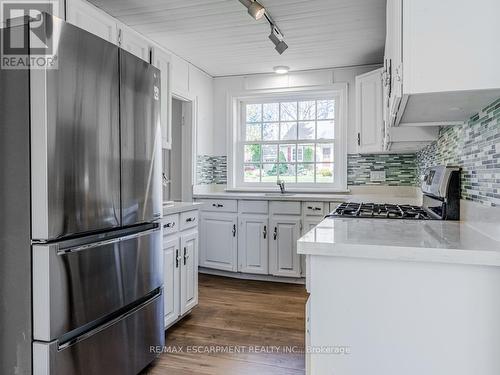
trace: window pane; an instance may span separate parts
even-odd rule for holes
[[[298,133],[298,137],[300,140],[311,139],[315,139],[315,122],[313,121],[311,122],[299,122]]]
[[[245,164],[244,167],[244,182],[260,182],[261,169],[260,164]]]
[[[279,103],[266,103],[264,104],[263,105],[263,121],[279,121]]]
[[[269,141],[278,140],[279,124],[277,123],[264,123],[263,126],[263,140],[265,141]]]
[[[316,164],[316,182],[319,183],[333,183],[334,178],[333,177],[333,163],[319,163],[321,164]]]
[[[315,120],[316,116],[316,105],[315,101],[301,101],[303,102],[299,102],[299,120]]]
[[[297,120],[297,102],[283,102],[281,103],[281,107],[280,120],[282,121],[286,121]]]
[[[246,127],[246,141],[260,141],[261,139],[261,124],[257,123],[258,124],[247,124]]]
[[[265,164],[263,165],[262,174],[262,182],[274,182],[274,184],[277,180],[277,164]]]
[[[314,164],[297,164],[297,182],[302,183],[314,183]]]
[[[297,161],[300,162],[314,162],[314,145],[312,144],[299,144],[297,147]]]
[[[278,164],[279,178],[287,182],[291,183],[295,183],[296,168],[294,164]]]
[[[288,144],[284,145],[280,145],[279,148],[279,162],[292,162],[296,161],[296,145],[294,144]]]
[[[261,146],[258,144],[253,144],[249,145],[245,145],[244,150],[244,161],[245,163],[252,162],[260,162],[261,156]]]
[[[274,145],[262,145],[262,150],[263,162],[277,162],[277,150],[278,148],[276,144],[272,144]]]
[[[246,107],[246,122],[260,122],[262,121],[261,104],[247,104]]]
[[[320,119],[334,119],[334,100],[318,100],[317,103],[317,118]]]
[[[328,121],[318,121],[317,124],[317,139],[334,139],[334,123],[333,119]]]
[[[333,162],[334,160],[334,145],[332,144],[317,144],[316,149],[316,162],[321,163],[329,162]]]
[[[286,122],[280,124],[280,139],[283,140],[296,140],[297,138],[297,123],[295,122]]]

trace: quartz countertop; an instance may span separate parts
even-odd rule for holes
[[[500,266],[500,242],[481,233],[465,222],[432,220],[412,220],[349,218],[327,218],[298,240],[298,254],[313,255],[398,260]]]
[[[203,204],[204,203],[190,202],[175,202],[171,203],[164,203],[163,206],[163,214],[164,216],[176,213],[199,209]]]

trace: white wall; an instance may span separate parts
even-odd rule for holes
[[[227,108],[228,98],[233,93],[243,93],[247,90],[281,88],[321,86],[329,85],[335,83],[347,82],[349,91],[348,136],[348,153],[356,153],[355,107],[354,102],[355,98],[354,85],[355,76],[378,68],[378,65],[371,65],[357,67],[330,69],[290,73],[286,75],[264,74],[224,77],[217,77],[213,79],[214,84],[213,93],[213,108],[214,112],[213,131],[213,146],[210,155],[227,155],[227,141],[226,137],[227,117]],[[207,132],[198,134],[198,150],[208,150],[210,147],[200,146],[204,143],[208,143],[208,139],[203,139]]]

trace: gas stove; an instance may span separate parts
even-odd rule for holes
[[[378,218],[391,219],[413,219],[428,220],[433,218],[422,207],[410,205],[383,204],[373,203],[356,203],[350,202],[341,204],[328,216],[345,217]]]
[[[427,220],[459,220],[460,184],[460,169],[455,167],[445,166],[444,165],[428,168],[425,173],[422,185],[423,201],[423,206],[376,203],[363,203],[347,202],[341,204],[331,213],[327,217],[375,218],[392,219]]]

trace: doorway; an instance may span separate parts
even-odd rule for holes
[[[176,96],[172,96],[171,111],[171,133],[172,141],[170,150],[163,149],[163,161],[164,187],[163,191],[164,201],[185,201],[190,202],[193,198],[193,183],[194,179],[193,158],[193,132],[194,116],[193,111],[194,105],[193,100]]]

